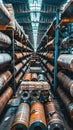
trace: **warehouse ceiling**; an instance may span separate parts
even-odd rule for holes
[[[34,45],[35,51],[37,47],[40,42],[42,37],[49,26],[56,15],[56,13],[57,9],[63,7],[61,6],[67,2],[67,0],[3,0],[4,3],[12,3],[15,11],[15,16],[20,25],[23,26],[23,27],[25,31],[25,33],[29,35],[29,38],[32,44],[34,44]]]

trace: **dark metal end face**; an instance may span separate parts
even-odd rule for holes
[[[10,130],[27,130],[26,126],[22,124],[18,124],[14,127],[12,127],[14,128]]]
[[[41,122],[36,122],[34,123],[30,126],[30,130],[47,130],[46,126]]]
[[[40,93],[38,92],[32,92],[31,95],[31,99],[36,100],[38,100],[40,97]]]
[[[23,91],[22,95],[21,96],[21,102],[29,102],[30,97],[30,93],[27,91]]]
[[[48,126],[48,130],[65,130],[64,126],[61,124],[53,124]]]

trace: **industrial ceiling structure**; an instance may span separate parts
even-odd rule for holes
[[[28,34],[30,41],[34,46],[34,49],[35,51],[38,45],[39,43],[40,45],[41,39],[42,37],[53,20],[56,15],[56,12],[58,8],[61,9],[62,9],[63,5],[69,0],[3,0],[4,4],[8,3],[12,3],[13,5],[13,6],[15,13],[15,17],[17,21],[18,21],[21,26],[23,26],[24,29],[26,34]]]

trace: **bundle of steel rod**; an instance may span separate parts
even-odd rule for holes
[[[11,44],[11,40],[10,37],[5,34],[1,32],[0,33],[0,49],[8,48]]]
[[[73,103],[63,90],[59,87],[57,88],[57,92],[65,105],[67,110],[68,111],[72,121],[73,121]]]
[[[66,89],[64,90],[67,90],[73,98],[73,80],[68,77],[68,76],[61,72],[58,72],[57,76],[59,81],[62,83],[62,87]]]
[[[50,88],[51,88],[49,83],[47,82],[40,82],[28,81],[30,82],[26,81],[27,82],[23,81],[22,80],[20,87],[21,91],[25,90],[29,90],[33,91],[34,90],[41,90],[39,91],[44,90],[50,90]]]
[[[20,129],[21,130],[21,129],[28,130],[29,124],[30,108],[29,105],[26,103],[21,103],[16,114],[13,122],[11,128],[11,130],[16,130]]]
[[[0,21],[0,25],[5,25],[9,24],[10,20],[10,14],[4,5],[0,2],[0,16],[1,14]]]
[[[73,55],[69,54],[63,54],[59,56],[58,59],[58,63],[63,69],[68,70],[73,72]]]
[[[12,59],[10,55],[7,53],[0,53],[0,68],[2,68],[6,66],[7,64],[8,66],[8,64],[11,60]]]
[[[10,71],[7,71],[1,74],[0,75],[0,90],[4,87],[7,82],[8,84],[8,82],[12,77],[12,75]]]
[[[48,130],[65,130],[64,125],[64,123],[60,113],[58,111],[56,107],[56,106],[55,102],[50,101],[49,103],[48,101],[45,105],[46,117],[47,118]]]
[[[11,97],[13,93],[13,91],[11,87],[9,86],[5,91],[0,97],[0,114],[1,114],[5,107],[7,103]]]
[[[30,123],[29,128],[30,130],[34,130],[37,129],[35,130],[41,129],[42,130],[46,130],[47,124],[46,126],[46,121],[44,108],[43,104],[39,102],[33,102],[32,106],[31,104],[30,118]]]

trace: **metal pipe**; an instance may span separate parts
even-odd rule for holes
[[[61,72],[58,72],[57,76],[59,81],[60,81],[65,89],[66,90],[69,92],[72,97],[73,97],[73,80],[71,80],[68,76]]]
[[[30,92],[28,91],[23,91],[21,95],[21,101],[24,102],[29,103],[30,101]]]
[[[63,119],[62,118],[58,111],[57,112],[56,106],[54,102],[47,102],[45,106],[46,116],[47,118],[48,130],[65,130],[64,125]]]
[[[10,21],[10,14],[4,5],[0,2],[0,25],[7,25]]]
[[[31,73],[26,73],[24,77],[24,80],[27,81],[31,81]]]
[[[73,121],[73,103],[69,98],[59,86],[57,89],[58,96],[59,95],[66,107],[66,108],[68,111],[72,121]]]
[[[21,63],[17,64],[14,68],[15,68],[15,73],[18,73],[21,68],[23,67],[23,63]]]
[[[25,57],[29,55],[29,53],[23,53],[23,57]]]
[[[29,122],[30,108],[28,104],[26,103],[21,103],[19,107],[14,120],[11,127],[11,130],[19,130],[17,129],[22,130],[28,130]]]
[[[8,83],[8,82],[12,77],[12,75],[10,71],[7,71],[1,74],[0,75],[0,90],[3,88],[6,83]]]
[[[50,72],[54,72],[54,66],[49,63],[47,63],[47,68],[48,68]]]
[[[58,63],[63,69],[68,70],[73,72],[73,55],[69,54],[63,54],[59,56],[58,59]]]
[[[7,103],[11,97],[13,93],[13,91],[11,87],[8,87],[5,91],[0,97],[0,114],[1,114],[5,107]]]
[[[32,130],[38,130],[38,129],[42,130],[46,130],[46,125],[47,127],[46,122],[45,113],[43,104],[39,102],[34,102],[31,106],[30,118],[30,122],[29,129]]]
[[[67,37],[62,40],[62,46],[67,49],[69,45],[70,46],[73,46],[73,35],[71,35]]]
[[[16,40],[15,41],[15,45],[21,47],[22,48],[23,47],[22,43]]]
[[[12,59],[10,55],[6,53],[0,53],[0,68],[4,66],[2,65],[8,64],[11,60]]]
[[[49,74],[51,73],[47,73],[47,77],[51,85],[52,85],[54,80],[53,79],[51,75]]]
[[[9,47],[11,45],[11,41],[10,37],[1,32],[0,33],[0,49],[3,48],[1,49]]]
[[[22,53],[15,53],[15,61],[16,61],[22,58],[23,57]]]
[[[45,48],[48,48],[50,50],[55,48],[55,39],[52,40],[47,43],[47,45],[45,45]]]
[[[54,55],[51,51],[50,53],[47,53],[47,55],[48,59],[52,59]]]
[[[31,81],[38,81],[38,77],[37,73],[32,73],[31,77]]]
[[[22,59],[22,63],[25,65],[27,61],[25,58],[23,61]]]
[[[23,72],[20,72],[15,79],[16,83],[17,84],[18,84],[20,80],[23,75]]]
[[[38,78],[39,76],[38,81],[45,81],[45,78],[43,74],[39,74]]]
[[[49,83],[47,82],[40,82],[28,81],[30,82],[26,81],[27,82],[23,81],[21,83],[21,88],[20,86],[21,91],[26,90],[32,90],[30,91],[35,90],[39,90],[37,91],[41,90],[39,91],[44,90],[50,90],[51,87]]]

